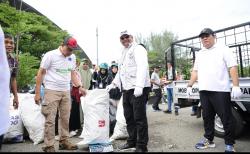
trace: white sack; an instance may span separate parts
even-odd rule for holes
[[[41,112],[41,105],[39,105],[35,104],[34,98],[34,94],[27,94],[22,101],[19,106],[20,110],[20,112],[23,123],[29,134],[29,138],[34,142],[34,145],[41,143],[44,139],[45,120],[45,118],[43,114]]]
[[[96,89],[88,91],[87,90],[87,94],[85,97],[81,97],[81,102],[84,115],[84,124],[82,133],[80,137],[81,138],[83,138],[83,141],[79,142],[78,147],[81,148],[86,147],[82,145],[84,145],[88,146],[88,144],[107,143],[109,143],[109,95],[106,89]]]

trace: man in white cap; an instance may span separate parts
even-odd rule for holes
[[[4,34],[0,24],[0,69],[1,67],[0,72],[0,99],[1,97],[0,106],[1,104],[0,111],[0,151],[3,139],[4,134],[7,132],[10,124],[9,117],[9,110],[10,92],[9,88],[10,76],[10,72],[6,54],[4,42]]]
[[[214,136],[214,120],[216,113],[222,121],[225,132],[225,136],[224,137],[226,146],[225,147],[225,152],[234,152],[234,145],[235,143],[233,133],[233,120],[232,111],[231,98],[237,98],[241,96],[241,90],[239,86],[237,63],[234,57],[233,52],[230,51],[228,47],[220,46],[215,43],[216,36],[213,30],[209,28],[206,28],[201,31],[199,36],[204,48],[198,52],[191,75],[191,78],[188,84],[187,93],[189,97],[192,92],[192,86],[197,79],[199,80],[198,82],[200,94],[201,105],[203,110],[202,114],[204,122],[204,127],[205,131],[204,138],[198,143],[194,146],[198,149],[215,148],[215,143],[213,142]],[[229,71],[232,79],[233,89],[232,87],[231,97],[230,96],[230,84],[229,75]]]
[[[124,46],[121,58],[118,65],[119,69],[117,74],[115,78],[111,84],[108,88],[109,90],[115,87],[119,87],[123,92],[123,100],[124,114],[126,121],[127,125],[127,129],[129,136],[126,144],[123,145],[118,149],[123,150],[137,147],[136,148],[136,152],[147,152],[148,134],[148,126],[146,114],[146,105],[148,98],[148,94],[150,90],[150,82],[148,62],[147,53],[146,49],[142,46],[137,44],[133,39],[133,36],[127,31],[123,31],[120,35],[120,43]]]

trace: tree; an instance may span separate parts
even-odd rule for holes
[[[34,84],[34,78],[37,72],[37,66],[39,66],[39,62],[40,62],[38,58],[30,55],[29,53],[23,53],[25,54],[20,54],[18,60],[19,58],[19,65],[17,79],[18,88],[19,90],[24,88],[26,86],[30,84]]]
[[[16,8],[9,6],[8,1],[0,3],[0,23],[5,33],[9,33],[15,36],[15,41],[19,37],[20,41],[19,42],[19,54],[15,55],[19,60],[19,70],[17,78],[17,82],[19,90],[25,87],[30,84],[34,84],[34,78],[36,74],[39,67],[39,62],[41,55],[48,51],[52,50],[58,47],[62,42],[64,37],[68,36],[67,32],[62,30],[51,22],[50,20],[43,16],[38,15],[34,13],[16,10]]]
[[[9,33],[16,37],[16,38],[20,38],[19,46],[19,50],[23,53],[27,53],[28,52],[32,55],[40,58],[42,54],[53,49],[57,48],[63,40],[64,37],[68,35],[66,31],[64,31],[60,30],[60,28],[53,24],[50,20],[43,16],[37,15],[38,14],[23,11],[19,11],[12,7],[11,7],[6,3],[0,3],[0,23],[5,33]]]
[[[136,41],[137,39],[138,43],[143,43],[146,47],[149,50],[148,55],[149,66],[151,69],[152,70],[154,66],[160,66],[162,71],[164,70],[166,66],[165,57],[165,50],[170,47],[171,43],[176,40],[177,40],[177,36],[176,36],[170,31],[165,30],[160,33],[151,33],[148,37],[144,37],[140,34],[136,36]]]

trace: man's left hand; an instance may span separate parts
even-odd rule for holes
[[[142,95],[143,93],[143,88],[139,87],[137,87],[134,89],[134,93],[135,97],[138,97]]]
[[[86,96],[87,92],[86,93],[86,89],[85,89],[81,87],[80,86],[79,91],[83,96]]]
[[[16,96],[14,96],[13,103],[14,109],[18,109],[19,104],[18,97]]]
[[[231,97],[235,99],[240,97],[242,94],[240,87],[236,86],[233,86],[231,94]]]

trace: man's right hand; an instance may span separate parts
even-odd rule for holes
[[[116,85],[113,83],[112,83],[106,87],[106,89],[108,92],[112,89],[116,88]]]
[[[35,94],[35,95],[34,99],[36,104],[39,105],[41,100],[41,98],[40,94]]]

